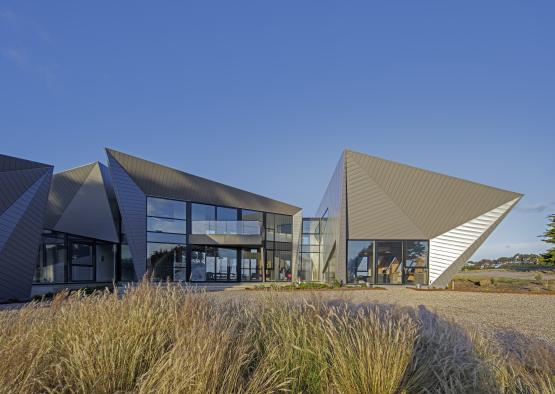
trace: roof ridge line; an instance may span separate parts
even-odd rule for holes
[[[68,170],[57,174],[62,174],[65,172],[78,169],[86,166],[91,165],[91,167],[89,171],[85,177],[83,181],[79,187],[71,197],[71,198],[65,206],[63,210],[52,227],[55,228],[58,224],[62,217],[63,217],[66,210],[71,204],[80,190],[87,181],[91,174],[93,169],[95,168],[94,164],[98,162],[94,162],[85,165]]]
[[[370,175],[361,165],[355,158],[353,161],[358,168],[363,171],[364,175],[369,179],[386,195],[399,211],[403,213],[409,220],[418,231],[423,234],[429,239],[429,236],[427,232],[422,230],[419,225],[416,225],[413,218],[407,214],[407,212],[399,206],[397,202],[392,198],[390,194],[386,192],[378,182],[372,177]]]

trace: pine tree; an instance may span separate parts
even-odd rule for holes
[[[555,244],[555,214],[553,214],[548,216],[549,221],[547,230],[540,236],[543,237],[543,241],[550,244]],[[555,264],[555,247],[549,249],[546,253],[541,255],[540,259],[539,259],[541,263]]]

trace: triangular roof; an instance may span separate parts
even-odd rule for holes
[[[117,161],[134,182],[146,195],[219,205],[291,215],[299,212],[301,208],[266,197],[194,175],[149,161],[107,148],[107,155]]]
[[[5,155],[0,155],[0,186],[2,189],[0,196],[0,215],[7,209],[27,190],[40,178],[47,173],[52,172],[53,166]]]
[[[521,194],[442,174],[352,151],[345,150],[345,158],[349,235],[351,239],[370,237],[374,239],[386,239],[394,237],[398,239],[430,239],[446,232],[510,201],[520,198]]]
[[[11,299],[28,299],[30,293],[34,268],[38,250],[38,246],[43,225],[44,213],[53,166],[4,155],[0,155],[0,301]]]
[[[119,238],[118,233],[111,194],[112,193],[111,184],[101,163],[96,162],[53,175],[49,196],[45,227],[57,231],[114,242],[118,242]]]

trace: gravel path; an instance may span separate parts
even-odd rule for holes
[[[555,295],[503,294],[497,294],[473,292],[443,291],[417,291],[404,288],[391,287],[384,290],[355,290],[307,291],[285,292],[282,296],[292,296],[296,298],[309,294],[331,300],[345,300],[356,304],[371,303],[388,304],[418,308],[424,307],[429,311],[443,317],[450,319],[463,326],[475,328],[481,331],[492,332],[502,336],[509,337],[520,334],[546,341],[555,347]],[[218,292],[216,296],[225,296],[256,297],[260,292],[237,290],[237,291]]]
[[[437,314],[454,320],[460,324],[488,331],[492,330],[510,333],[515,331],[533,337],[543,339],[555,346],[555,295],[499,294],[494,294],[448,291],[416,291],[404,288],[389,288],[384,291],[375,290],[371,291],[333,291],[325,292],[327,297],[349,300],[354,303],[378,303],[395,304],[401,306],[409,306],[417,308],[422,306]]]

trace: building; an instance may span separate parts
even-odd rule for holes
[[[107,166],[97,162],[52,175],[52,166],[0,155],[0,300],[21,299],[62,289],[137,281],[146,276],[152,279],[197,283],[234,282],[337,281],[346,284],[372,284],[425,285],[444,287],[523,195],[346,150],[342,155],[315,216],[303,218],[301,208],[106,148]]]

